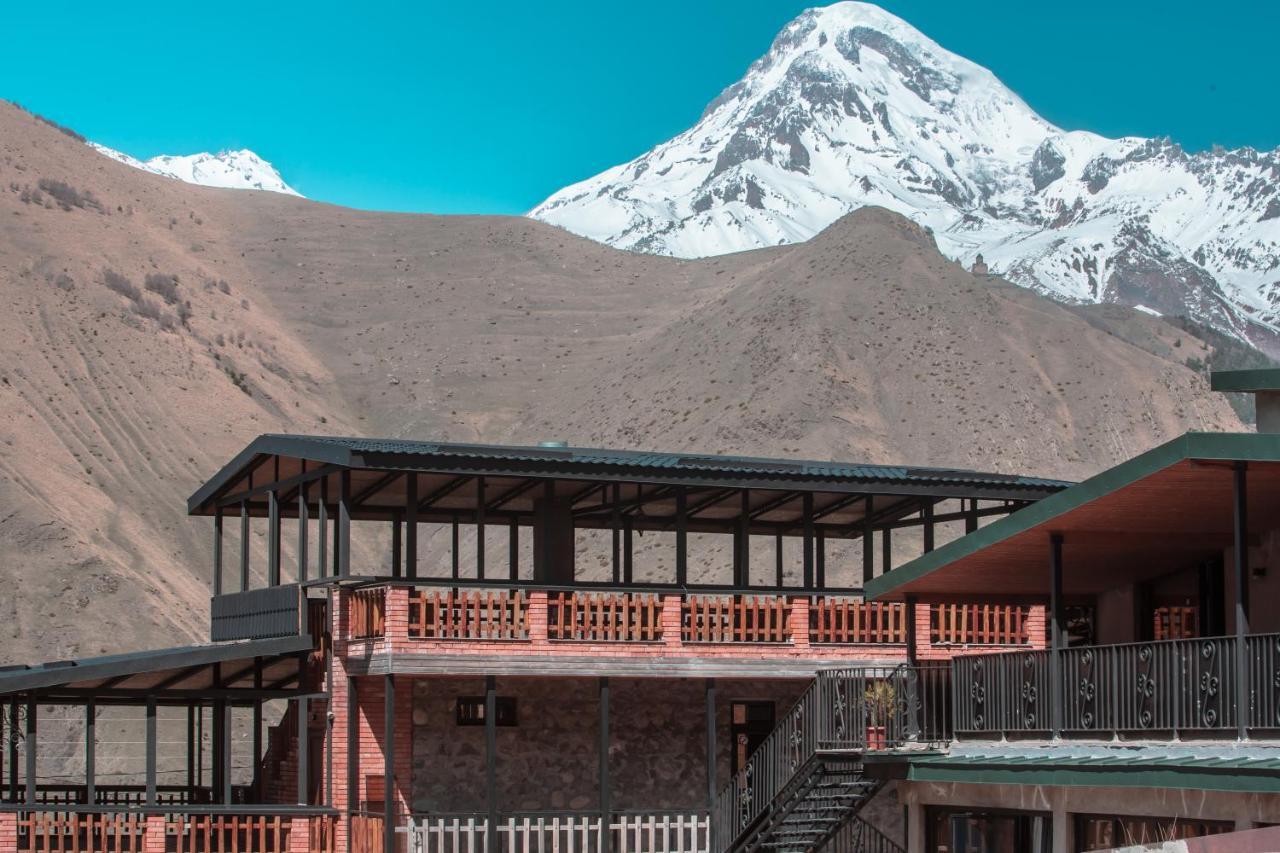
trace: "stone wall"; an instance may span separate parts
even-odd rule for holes
[[[596,679],[498,678],[498,695],[516,697],[519,726],[497,728],[498,807],[503,810],[588,809],[598,808],[598,683]],[[704,681],[697,679],[611,679],[611,798],[616,809],[701,809],[706,802]],[[455,707],[458,696],[483,696],[485,683],[478,677],[438,677],[413,680],[413,734],[412,807],[415,812],[483,811],[485,807],[484,727],[456,725]],[[728,781],[730,769],[730,709],[734,700],[772,700],[779,717],[807,687],[807,680],[717,681],[717,785]]]

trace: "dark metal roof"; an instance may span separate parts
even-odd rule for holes
[[[63,660],[31,665],[9,665],[0,667],[0,695],[36,690],[47,691],[63,688],[90,689],[101,687],[109,681],[113,690],[153,689],[157,682],[172,681],[169,688],[190,690],[216,686],[209,683],[209,668],[216,664],[244,664],[225,668],[224,677],[251,666],[255,658],[281,659],[281,665],[296,666],[296,657],[312,650],[314,644],[311,636],[293,636],[273,639],[172,648],[73,660]],[[223,683],[224,688],[245,687],[244,678],[239,682]],[[165,678],[185,673],[189,674],[181,679]]]
[[[600,476],[674,482],[694,480],[708,484],[741,485],[748,480],[754,488],[798,488],[807,483],[827,487],[838,484],[908,488],[934,487],[944,491],[977,488],[1007,492],[1009,499],[1037,499],[1072,484],[1060,480],[952,469],[837,462],[591,448],[507,446],[405,440],[268,434],[259,437],[204,485],[189,499],[189,510],[195,512],[258,456],[279,455],[345,467],[443,471],[493,469],[535,476]]]

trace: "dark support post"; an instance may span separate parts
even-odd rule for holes
[[[862,524],[862,579],[864,584],[872,580],[874,576],[874,553],[873,526],[870,518],[871,506],[869,497],[866,510],[868,514]]]
[[[509,580],[516,581],[519,577],[519,529],[518,522],[513,518],[509,527]]]
[[[978,529],[979,521],[977,513],[978,509],[978,500],[975,498],[969,500],[969,509],[965,516],[965,530],[966,534],[974,532]]]
[[[223,574],[223,512],[222,507],[215,508],[214,519],[213,579],[213,595],[218,596],[222,594]]]
[[[335,557],[337,561],[337,569],[336,574],[343,577],[350,576],[350,561],[351,517],[350,513],[351,491],[351,471],[344,469],[340,474],[337,523],[335,535],[337,539],[337,545]]]
[[[1055,740],[1061,736],[1064,693],[1062,679],[1061,659],[1062,641],[1062,572],[1063,534],[1053,533],[1051,537],[1051,580],[1049,621],[1050,643],[1050,709],[1051,735]]]
[[[775,584],[778,588],[782,588],[784,584],[784,540],[782,532],[778,531],[775,535]]]
[[[309,483],[302,483],[299,487],[297,512],[298,520],[297,575],[299,583],[305,583],[308,579],[309,569],[308,538],[309,516]]]
[[[247,591],[249,587],[250,557],[250,521],[247,501],[241,501],[240,547],[240,591]]]
[[[36,764],[38,750],[37,713],[36,695],[32,693],[27,696],[26,704],[25,739],[25,771],[26,805],[31,806],[36,805],[36,793],[37,773]]]
[[[1249,596],[1248,543],[1249,532],[1248,521],[1247,462],[1236,461],[1234,471],[1234,499],[1233,503],[1234,537],[1233,573],[1234,577],[1234,617],[1237,735],[1240,740],[1247,740],[1250,711],[1249,664],[1247,637],[1249,630]]]
[[[252,777],[255,793],[260,797],[262,780],[258,778],[258,770],[262,756],[262,731],[263,715],[262,702],[259,698],[253,701],[251,744],[252,755],[251,759]],[[261,657],[255,657],[254,662],[253,685],[255,690],[261,690],[263,686],[263,662]]]
[[[196,705],[187,705],[186,738],[186,785],[190,788],[195,786],[196,764],[195,748],[196,738]]]
[[[815,545],[816,567],[816,584],[817,588],[821,589],[825,588],[826,583],[825,574],[825,533],[820,527],[816,532]]]
[[[476,478],[477,498],[477,504],[475,520],[476,526],[476,578],[485,579],[485,499],[486,485],[484,476],[480,476]]]
[[[891,529],[886,526],[881,530],[882,560],[881,574],[889,572],[892,568],[892,552]]]
[[[320,494],[318,503],[317,564],[317,577],[323,578],[329,574],[327,562],[328,554],[327,530],[328,526],[328,479],[321,479],[320,488]]]
[[[403,548],[402,525],[401,519],[398,514],[392,521],[392,538],[391,549],[392,553],[391,568],[392,577],[399,578],[402,574],[402,552]]]
[[[496,677],[491,675],[486,677],[485,712],[485,749],[487,825],[488,829],[486,836],[488,853],[498,853],[498,815],[496,769]]]
[[[683,587],[687,582],[687,490],[681,485],[676,492],[676,584]]]
[[[9,801],[13,803],[18,802],[18,739],[18,733],[20,721],[19,701],[16,696],[9,701],[9,725],[7,731],[8,740],[7,747],[9,770]]]
[[[268,515],[269,519],[268,542],[268,586],[275,586],[280,584],[280,537],[281,527],[279,505],[279,496],[277,490],[273,489],[268,492]]]
[[[395,683],[393,675],[387,673],[384,677],[384,749],[383,753],[384,767],[384,837],[383,841],[384,853],[396,853],[396,806],[394,765],[395,757]]]
[[[459,552],[460,534],[458,517],[454,516],[452,519],[451,534],[451,570],[452,578],[457,579],[460,575],[460,556]]]
[[[156,775],[157,771],[157,703],[155,697],[151,696],[146,701],[145,769],[145,802],[148,807],[154,807],[157,803]]]
[[[297,765],[297,801],[299,805],[309,805],[310,796],[309,737],[308,723],[309,711],[309,698],[302,697],[297,700],[297,726],[296,737]]]
[[[418,476],[412,473],[407,476],[406,482],[407,500],[405,520],[405,573],[408,578],[417,578],[418,568]]]
[[[215,711],[222,719],[220,735],[221,742],[218,748],[219,758],[221,765],[221,804],[229,805],[233,802],[232,787],[232,734],[233,730],[232,719],[233,708],[224,700],[220,700],[220,707],[216,707]]]
[[[904,602],[905,617],[906,651],[908,664],[914,667],[917,663],[916,614],[916,597],[912,595],[907,595]]]
[[[925,503],[922,511],[923,527],[923,549],[926,554],[935,549],[935,538],[934,505],[931,499]]]
[[[741,588],[750,587],[750,492],[744,489],[741,494],[741,500],[740,513],[736,529],[735,546],[735,586]]]
[[[601,840],[600,847],[601,853],[610,853],[612,845],[611,816],[611,784],[609,764],[610,732],[610,685],[607,676],[599,679],[599,797],[601,816]]]
[[[717,781],[717,742],[716,711],[716,692],[714,679],[708,678],[704,682],[705,700],[706,758],[706,802],[709,813],[714,815]]]
[[[814,505],[812,493],[806,492],[803,497],[803,585],[806,590],[812,589],[814,581],[814,526],[813,511]]]
[[[222,700],[215,700],[212,706],[210,763],[212,795],[213,802],[221,804],[222,780],[221,750],[223,741],[222,734],[223,726],[225,721],[222,711]]]
[[[96,702],[90,698],[85,707],[85,769],[86,805],[96,805]]]
[[[611,501],[612,505],[611,514],[612,576],[612,580],[615,584],[620,582],[622,573],[621,560],[621,511],[620,507],[621,495],[621,488],[619,483],[613,483],[611,493]]]
[[[634,558],[633,543],[633,523],[629,517],[624,520],[623,537],[623,583],[630,584],[633,579]]]

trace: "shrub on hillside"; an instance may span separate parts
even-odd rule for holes
[[[73,207],[82,209],[87,207],[101,210],[101,205],[90,191],[80,191],[65,182],[47,178],[40,178],[37,182],[37,187],[53,198],[64,211],[69,211]]]
[[[124,296],[132,301],[137,302],[142,298],[142,293],[128,278],[110,269],[106,269],[103,273],[104,284],[111,290]]]
[[[169,274],[150,273],[145,278],[144,285],[147,291],[158,294],[169,305],[175,304],[179,301],[177,276]]]

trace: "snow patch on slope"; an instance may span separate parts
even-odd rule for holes
[[[187,155],[162,155],[143,161],[93,142],[89,145],[104,155],[132,167],[197,185],[222,188],[264,190],[302,197],[299,193],[286,184],[276,169],[249,149]]]

